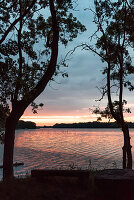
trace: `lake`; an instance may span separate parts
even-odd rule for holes
[[[123,139],[123,135],[120,129],[51,129],[47,129],[43,129],[25,130],[16,130],[16,134],[14,156],[14,162],[24,162],[24,166],[14,167],[16,177],[17,176],[22,176],[30,173],[31,169],[42,168],[50,169],[69,168],[74,168],[76,167],[84,169],[91,168],[103,169],[104,168],[114,168],[116,167],[121,168],[122,164],[122,153]],[[134,147],[134,129],[131,129],[130,131],[131,139],[131,143]],[[0,145],[0,165],[2,165],[3,145]],[[0,169],[0,179],[2,176],[2,169]],[[134,156],[134,148],[132,148],[133,154]]]

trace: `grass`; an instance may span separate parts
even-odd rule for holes
[[[0,200],[133,200],[134,198],[134,192],[133,188],[134,186],[134,182],[130,180],[131,181],[119,181],[113,182],[114,178],[113,180],[108,182],[103,180],[99,181],[99,186],[95,180],[95,174],[98,172],[95,170],[89,170],[89,177],[87,180],[87,176],[84,178],[80,179],[76,177],[59,177],[61,176],[53,177],[41,177],[41,179],[36,179],[30,176],[29,177],[21,178],[15,178],[11,181],[7,183],[5,182],[0,182]]]
[[[98,171],[92,167],[92,164],[90,160],[87,169],[89,172],[89,177],[88,182],[81,181],[79,178],[75,177],[51,177],[43,178],[40,180],[38,180],[30,176],[26,176],[25,178],[14,178],[10,183],[0,182],[0,200],[105,200],[104,198],[100,199],[100,195],[98,196],[97,188],[96,188],[94,179],[95,175]],[[74,163],[72,163],[68,166],[67,170],[73,170],[77,169],[83,170]],[[116,199],[111,199],[114,200]]]
[[[0,200],[89,200],[87,199],[92,200],[94,199],[94,175],[92,174],[89,178],[89,182],[86,186],[77,179],[79,178],[61,177],[46,178],[41,181],[35,179],[31,177],[21,178],[16,178],[9,183],[0,182]]]

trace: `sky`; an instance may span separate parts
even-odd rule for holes
[[[69,57],[68,68],[62,69],[61,67],[61,71],[66,71],[68,74],[68,78],[64,78],[60,75],[56,77],[54,82],[50,82],[47,86],[43,93],[37,98],[35,102],[44,104],[43,108],[39,109],[37,114],[33,114],[31,107],[28,107],[21,119],[27,121],[32,121],[41,126],[46,125],[52,125],[56,123],[68,123],[83,122],[96,121],[98,117],[94,114],[92,114],[92,110],[97,106],[104,108],[107,104],[107,100],[106,98],[101,102],[97,102],[95,101],[101,97],[101,95],[97,87],[103,85],[105,77],[102,75],[102,71],[106,64],[101,62],[100,58],[89,51],[85,51],[79,48]],[[81,34],[72,42],[68,44],[67,48],[60,46],[59,49],[59,60],[66,55],[67,52],[71,50],[78,45],[82,43],[87,42],[91,44],[89,37],[95,32],[96,28],[93,22],[93,17],[91,12],[87,9],[84,8],[93,8],[93,0],[79,0],[78,5],[74,14],[86,27],[87,31]],[[134,121],[133,112],[134,114],[134,106],[132,93],[125,92],[124,98],[128,100],[128,107],[131,108],[132,114],[126,114],[126,119],[129,121]]]

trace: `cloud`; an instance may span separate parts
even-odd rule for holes
[[[66,71],[70,77],[64,78],[60,75],[54,78],[56,82],[50,82],[43,93],[36,99],[36,103],[44,102],[44,109],[40,110],[38,116],[71,116],[88,116],[92,113],[89,113],[89,107],[91,108],[95,105],[99,105],[105,107],[107,104],[107,99],[101,102],[96,103],[95,100],[100,98],[101,95],[96,86],[101,86],[103,83],[102,79],[105,79],[101,72],[106,64],[101,62],[100,57],[96,56],[90,51],[82,51],[82,48],[78,48],[69,59],[68,63],[69,67],[67,68],[61,68],[61,71]],[[76,46],[84,42],[93,43],[87,38],[95,32],[96,28],[93,22],[93,14],[88,10],[84,11],[84,9],[90,6],[93,8],[93,1],[85,0],[84,1],[78,0],[78,7],[75,9],[80,11],[74,11],[74,15],[76,15],[81,22],[87,26],[87,32],[81,34],[72,42],[66,48],[60,45],[59,48],[59,60],[66,55],[67,52],[71,50]],[[132,105],[133,102],[133,98],[131,94],[127,92],[126,97]],[[24,115],[32,115],[30,107],[28,108]],[[92,118],[91,115],[88,119],[90,120]]]

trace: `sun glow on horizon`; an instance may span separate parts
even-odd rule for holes
[[[23,116],[22,115],[21,120],[27,121],[31,121],[36,123],[36,125],[53,125],[57,123],[72,123],[83,122],[87,122],[91,120],[91,118],[94,118],[89,116],[90,115],[84,115],[82,116]],[[95,118],[94,119],[95,121]]]
[[[90,115],[86,115],[76,116],[48,116],[23,116],[22,115],[21,120],[28,121],[30,121],[35,122],[37,126],[52,125],[56,124],[57,123],[74,123],[85,122],[89,122],[96,121],[98,116],[94,114]],[[129,121],[134,122],[134,118],[133,116],[129,117],[127,115],[126,120]],[[107,121],[106,119],[102,119],[102,122],[106,122]]]

